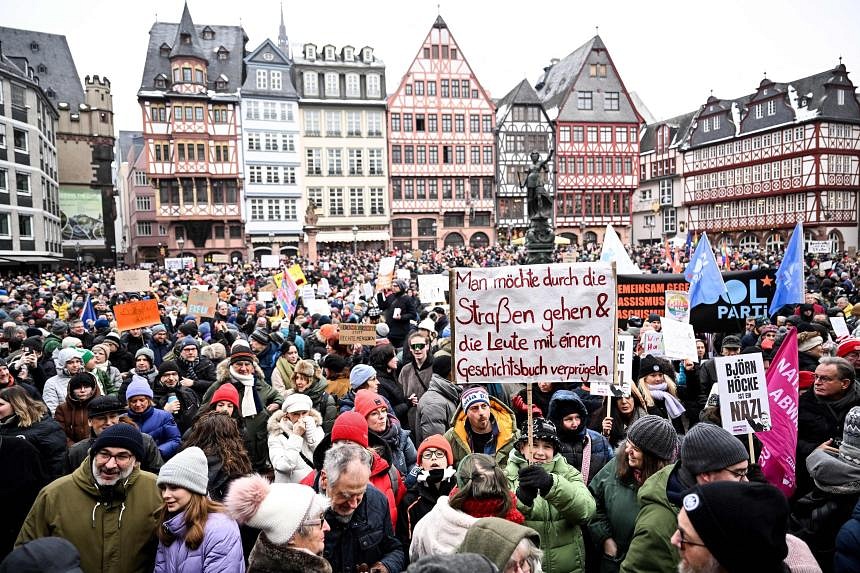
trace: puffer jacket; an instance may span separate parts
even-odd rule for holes
[[[141,432],[150,435],[156,443],[162,458],[166,461],[179,450],[181,435],[172,415],[163,410],[157,409],[151,405],[144,412],[138,413],[128,410],[128,415],[137,425]]]
[[[425,556],[453,554],[462,543],[468,530],[479,519],[466,513],[450,507],[448,495],[438,497],[433,507],[414,526],[409,551],[410,561],[415,561]]]
[[[184,511],[164,523],[163,527],[171,532],[176,538],[168,547],[159,541],[156,556],[154,573],[200,573],[216,571],[243,573],[245,568],[241,539],[237,523],[225,514],[220,512],[210,513],[207,519],[202,543],[195,549],[190,549],[183,541],[186,531]]]
[[[590,453],[588,476],[584,476],[586,484],[590,483],[601,469],[612,459],[614,452],[608,440],[602,434],[587,428],[588,412],[582,401],[575,392],[567,390],[557,390],[549,402],[548,413],[549,418],[556,426],[561,445],[560,452],[570,465],[581,471],[583,467],[584,453],[587,449]],[[580,417],[580,424],[577,430],[572,432],[565,429],[559,414],[559,408],[563,403],[576,410]]]
[[[90,433],[88,421],[87,407],[90,401],[97,396],[102,394],[97,384],[94,392],[87,400],[79,400],[75,398],[71,390],[67,389],[67,395],[65,401],[57,407],[54,417],[60,425],[67,437],[67,445],[71,446],[75,443],[88,437]]]
[[[420,399],[417,407],[418,431],[415,442],[419,444],[429,436],[437,434],[444,434],[448,429],[451,421],[460,403],[461,387],[433,373],[428,390]]]
[[[306,430],[303,436],[293,433],[293,424],[282,410],[273,413],[267,422],[269,455],[272,466],[275,471],[275,483],[299,483],[309,474],[313,471],[312,463],[314,451],[325,435],[322,426],[322,419],[318,411],[311,409],[307,417],[311,422],[305,421]]]
[[[67,440],[65,434],[59,424],[47,412],[42,419],[25,428],[19,426],[19,418],[16,414],[0,421],[0,436],[24,439],[36,447],[40,454],[47,477],[51,480],[63,475],[64,471]]]
[[[617,473],[617,456],[608,462],[589,484],[589,488],[596,502],[596,511],[589,523],[590,540],[595,546],[595,551],[600,557],[600,573],[614,573],[618,571],[630,545],[639,508],[637,497],[638,487],[634,482],[626,482],[619,479]],[[614,540],[618,548],[618,554],[613,558],[604,554],[603,547],[604,541],[610,538]]]
[[[65,368],[65,363],[73,357],[79,357],[78,351],[70,347],[59,351],[54,359],[54,363],[56,368],[56,374],[50,378],[46,380],[45,385],[42,391],[44,401],[52,416],[59,405],[65,401],[66,396],[68,389],[68,383],[71,376]]]
[[[267,423],[270,413],[266,408],[272,404],[283,405],[283,397],[267,383],[263,380],[263,373],[259,366],[255,364],[255,374],[254,389],[260,401],[257,413],[253,416],[244,417],[245,425],[245,433],[244,437],[250,460],[255,471],[264,472],[269,470],[268,434]],[[212,384],[206,392],[201,402],[201,411],[207,408],[215,392],[220,386],[230,383],[234,386],[239,394],[240,402],[244,393],[244,387],[239,383],[234,382],[231,377],[229,360],[222,360],[217,367],[218,379],[216,383]]]
[[[154,532],[157,524],[156,513],[162,502],[154,474],[134,468],[129,478],[114,486],[112,499],[105,498],[95,483],[88,458],[74,472],[51,483],[41,491],[23,525],[16,541],[16,547],[38,538],[53,536],[65,538],[78,548],[81,558],[81,570],[88,572],[119,573],[150,573],[153,569],[157,544]]]
[[[860,501],[853,509],[851,517],[841,528],[836,538],[836,545],[834,563],[834,573],[854,573],[860,570]]]
[[[584,571],[586,557],[582,529],[595,513],[595,502],[582,480],[582,476],[578,470],[567,463],[561,454],[556,454],[551,461],[540,465],[553,477],[553,485],[545,497],[538,495],[530,507],[518,500],[517,507],[526,518],[525,525],[540,533],[541,548],[544,552],[542,567],[546,573],[580,573]],[[516,491],[519,484],[518,471],[530,464],[517,450],[511,452],[505,472],[511,485],[512,491]]]
[[[514,412],[497,399],[490,395],[490,408],[494,419],[493,424],[493,431],[495,438],[493,455],[498,465],[504,468],[517,437]],[[456,467],[466,455],[472,453],[466,415],[460,404],[456,410],[452,419],[450,429],[445,432],[444,437],[451,445],[454,458],[454,463]],[[479,453],[490,453],[488,452],[475,452]]]
[[[432,376],[433,376],[432,366],[434,360],[432,354],[428,352],[428,356],[424,362],[420,367],[415,363],[414,358],[410,357],[410,361],[404,365],[398,378],[399,383],[407,400],[413,393],[420,400],[424,393],[429,389]],[[409,428],[417,435],[418,419],[416,408],[409,408],[407,415],[409,422]]]

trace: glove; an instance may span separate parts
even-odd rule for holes
[[[520,486],[525,485],[535,489],[544,497],[548,494],[554,483],[552,476],[539,465],[531,465],[520,469],[519,474]]]
[[[515,410],[525,413],[527,413],[528,409],[528,405],[524,399],[519,395],[515,395],[512,400],[512,404]],[[541,409],[537,405],[533,404],[532,407],[532,412],[534,416],[542,417],[543,415]]]
[[[522,482],[516,491],[516,498],[525,505],[530,507],[533,505],[534,501],[537,496],[537,491],[533,488],[529,486],[523,485]]]

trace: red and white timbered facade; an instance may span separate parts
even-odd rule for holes
[[[469,244],[478,247],[494,243],[495,181],[495,105],[475,75],[443,19],[438,17],[431,28],[411,65],[388,101],[388,150],[392,213],[392,242],[395,247],[425,249]]]

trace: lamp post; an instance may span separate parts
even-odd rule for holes
[[[76,257],[78,275],[82,274],[81,273],[81,265],[80,246],[80,242],[76,241],[74,245]]]
[[[357,253],[357,239],[359,228],[355,225],[353,225],[351,229],[352,230],[353,238],[353,254],[356,255]]]
[[[438,246],[437,239],[437,222],[434,220],[432,223],[432,228],[431,226],[433,238],[433,251],[437,250]]]
[[[183,258],[184,253],[184,249],[185,239],[182,237],[180,237],[175,240],[180,251],[180,259]]]

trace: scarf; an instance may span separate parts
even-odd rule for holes
[[[476,518],[491,517],[499,517],[499,513],[502,503],[501,499],[487,498],[483,499],[471,498],[464,501],[463,506],[463,512]],[[511,522],[523,525],[525,521],[525,517],[516,507],[516,497],[513,492],[509,492],[512,502],[512,506],[508,513],[500,517]],[[449,496],[454,496],[457,492],[459,488],[455,487],[450,492]]]
[[[197,380],[196,367],[200,360],[199,355],[194,361],[188,361],[180,355],[176,357],[177,363],[186,370],[183,373],[186,378],[193,380]]]
[[[100,364],[96,364],[94,369],[98,371],[104,372],[106,373],[110,365],[108,361],[105,362]]]
[[[649,385],[649,390],[653,398],[657,400],[663,400],[668,414],[671,419],[677,418],[685,412],[685,408],[677,398],[667,391],[668,385],[666,382],[654,385]]]
[[[253,374],[249,375],[244,375],[237,373],[231,365],[230,370],[231,378],[243,386],[243,393],[241,403],[241,413],[242,417],[253,417],[259,412],[258,403],[254,390],[254,386],[255,378]]]

